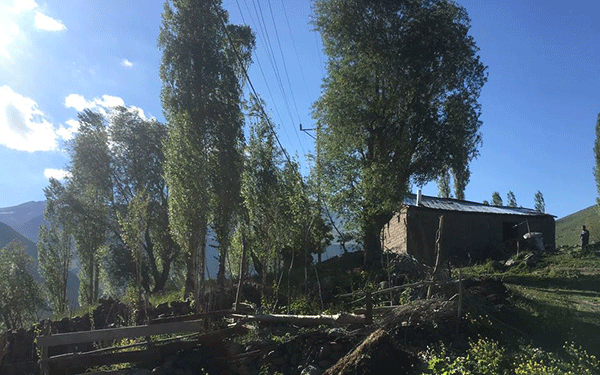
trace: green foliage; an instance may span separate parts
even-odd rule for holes
[[[402,1],[320,0],[315,3],[314,25],[321,34],[325,51],[328,56],[328,74],[323,83],[323,93],[314,106],[314,116],[318,121],[317,144],[320,160],[318,164],[329,205],[348,220],[358,222],[364,235],[365,256],[370,262],[379,257],[380,246],[378,238],[380,229],[402,202],[413,182],[419,185],[434,179],[450,167],[461,172],[461,183],[466,186],[468,163],[476,156],[480,140],[480,109],[478,98],[486,78],[485,67],[478,58],[476,42],[468,34],[470,23],[465,10],[450,1]]]
[[[305,295],[300,295],[295,297],[291,304],[290,309],[290,313],[293,314],[304,315],[315,314],[319,310],[309,296]]]
[[[562,356],[555,353],[548,353],[536,348],[525,348],[522,353],[515,361],[515,366],[514,371],[515,375],[597,375],[600,368],[600,363],[595,356],[589,354],[584,350],[570,343],[563,346],[564,353]]]
[[[71,164],[71,177],[66,187],[66,193],[70,212],[73,222],[73,235],[75,240],[80,266],[79,278],[80,282],[79,301],[81,305],[90,305],[97,301],[99,294],[99,279],[100,249],[105,243],[107,235],[108,225],[107,205],[111,198],[110,179],[111,173],[107,126],[106,119],[100,114],[86,109],[78,115],[80,127],[78,134],[71,142],[70,148]]]
[[[507,206],[510,207],[517,207],[517,203],[515,195],[512,191],[509,191],[507,194]]]
[[[135,196],[130,202],[127,211],[127,215],[123,216],[120,212],[117,212],[118,221],[121,228],[121,237],[126,245],[132,253],[132,259],[136,269],[135,283],[138,295],[136,300],[141,302],[142,280],[142,263],[144,263],[142,248],[144,240],[144,236],[148,229],[148,201],[143,190]]]
[[[438,192],[438,197],[445,198],[451,198],[450,177],[449,171],[445,171],[439,176],[437,181],[439,193]]]
[[[101,281],[105,291],[116,292],[124,290],[128,283],[141,279],[144,289],[149,292],[156,292],[164,288],[169,278],[172,264],[179,254],[179,248],[165,228],[169,226],[167,206],[168,193],[163,177],[164,154],[162,148],[166,135],[166,127],[154,120],[145,120],[136,109],[118,107],[106,115],[86,110],[79,114],[80,130],[70,145],[71,163],[70,168],[72,175],[64,185],[53,179],[45,192],[52,211],[47,212],[46,219],[51,223],[47,233],[55,237],[42,237],[43,241],[56,237],[52,233],[61,234],[65,241],[73,236],[80,264],[80,304],[85,305],[93,303],[100,293]],[[48,268],[43,262],[39,267],[47,267],[46,272],[58,272],[68,266],[63,259],[53,256],[47,259],[53,262]],[[134,200],[137,196],[144,201],[144,208],[137,208]],[[140,278],[136,270],[136,259],[142,259]],[[52,248],[47,243],[41,253]],[[139,221],[143,210],[143,224]]]
[[[534,201],[535,203],[534,208],[538,211],[542,212],[543,214],[545,211],[545,203],[544,198],[542,193],[538,190],[535,195],[534,197]]]
[[[450,375],[495,375],[508,374],[505,349],[500,346],[500,344],[492,340],[481,339],[470,342],[469,348],[464,356],[457,356],[452,358],[443,344],[427,353],[426,357],[428,369],[427,374]]]
[[[22,245],[18,242],[13,241],[3,248],[0,249],[0,324],[2,324],[4,329],[14,329],[23,328],[36,321],[40,309],[43,305],[42,295],[38,285],[31,273],[31,265],[33,261],[26,253]]]
[[[199,290],[199,282],[204,279],[205,249],[207,226],[212,218],[221,248],[219,276],[221,283],[236,209],[239,199],[243,118],[241,113],[242,73],[251,60],[251,53],[254,47],[254,35],[248,27],[228,24],[228,16],[220,1],[176,0],[165,2],[158,44],[163,53],[160,74],[163,84],[161,95],[164,113],[169,125],[169,133],[165,153],[166,157],[165,176],[170,193],[169,202],[169,214],[172,234],[186,255],[187,270],[186,277],[186,294]]]
[[[75,249],[71,230],[73,223],[69,217],[65,199],[65,187],[55,179],[51,178],[49,186],[44,189],[46,201],[45,219],[48,225],[43,224],[40,228],[38,240],[38,266],[39,272],[44,281],[44,290],[48,300],[48,304],[55,314],[63,314],[70,308],[67,296],[67,284],[69,272]]]
[[[499,375],[503,374],[526,375],[597,375],[600,364],[596,357],[577,347],[572,344],[565,344],[563,356],[528,346],[518,348],[516,351],[508,351],[497,342],[487,339],[480,339],[475,342],[470,342],[470,346],[464,355],[452,356],[443,344],[433,349],[429,349],[424,355],[427,363],[427,370],[423,374],[450,375]]]
[[[277,147],[275,137],[268,120],[264,118],[260,106],[265,104],[259,98],[251,97],[250,104],[250,131],[246,153],[246,160],[242,182],[243,212],[244,220],[238,229],[238,233],[234,239],[238,253],[241,247],[241,232],[245,230],[248,249],[255,270],[260,277],[263,288],[267,286],[267,278],[271,273],[277,281],[275,285],[275,294],[281,287],[280,282],[285,272],[288,277],[288,293],[291,289],[289,281],[296,268],[304,267],[304,282],[308,276],[312,255],[321,253],[331,240],[330,228],[325,222],[314,186],[308,183],[301,177],[297,162],[284,160],[281,150]],[[239,264],[234,265],[230,272],[234,274],[239,273]],[[237,263],[240,258],[238,254],[232,254]]]
[[[494,206],[503,206],[503,202],[501,197],[499,193],[497,192],[493,192],[492,196],[491,205]]]

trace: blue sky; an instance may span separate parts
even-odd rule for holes
[[[541,1],[459,0],[458,4],[466,8],[472,23],[471,33],[479,46],[482,60],[488,67],[489,79],[481,94],[483,143],[479,157],[471,164],[472,176],[466,191],[466,199],[474,201],[490,200],[493,191],[499,191],[504,200],[509,189],[514,192],[519,205],[532,208],[534,194],[538,189],[544,194],[547,212],[561,217],[594,204],[597,194],[593,175],[595,124],[600,107],[600,22],[598,18],[600,3],[593,1]],[[156,45],[164,2],[151,0],[90,0],[85,2],[72,0],[0,0],[0,208],[42,198],[49,175],[57,176],[69,161],[64,145],[76,129],[75,119],[78,110],[85,108],[104,110],[109,106],[123,104],[137,107],[147,116],[163,120],[160,98],[161,83],[158,75],[161,55]],[[321,51],[320,38],[309,23],[311,8],[309,0],[224,0],[223,5],[230,13],[231,23],[249,23],[257,35],[257,46],[250,74],[252,82],[267,104],[287,152],[304,161],[304,155],[313,150],[313,139],[298,130],[299,126],[312,127],[311,105],[319,96],[326,58]],[[424,194],[437,195],[435,183],[424,187]]]

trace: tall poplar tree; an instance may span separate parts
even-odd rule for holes
[[[73,235],[75,240],[80,266],[79,276],[80,282],[79,301],[81,305],[90,305],[96,302],[99,296],[99,284],[100,262],[102,254],[102,248],[106,243],[108,227],[108,221],[107,208],[112,197],[110,177],[111,173],[107,126],[104,116],[86,109],[78,115],[80,127],[77,135],[71,142],[71,177],[68,184],[66,193],[73,220]]]
[[[534,208],[538,211],[544,213],[545,213],[545,201],[542,193],[538,190],[535,195],[534,198],[535,205]]]
[[[41,224],[38,242],[38,266],[40,274],[44,280],[44,285],[49,305],[55,313],[63,313],[69,310],[69,301],[67,297],[67,285],[69,273],[75,250],[74,240],[72,234],[73,222],[67,205],[64,186],[57,180],[51,177],[49,186],[44,189],[46,200],[45,219],[48,224]]]
[[[446,170],[439,176],[437,181],[438,189],[438,197],[443,198],[451,198],[450,178],[450,174],[448,170]]]
[[[492,196],[491,205],[496,206],[503,206],[503,201],[499,193],[500,192],[493,192]]]
[[[517,207],[517,203],[515,194],[511,191],[510,190],[507,194],[507,206],[510,207]]]
[[[187,268],[185,290],[186,295],[199,290],[199,284],[204,278],[206,234],[211,219],[216,218],[216,230],[221,246],[227,246],[231,228],[231,216],[235,213],[230,203],[239,201],[239,183],[243,118],[241,110],[241,79],[244,67],[249,64],[254,44],[254,36],[247,26],[228,25],[228,13],[222,8],[220,0],[172,0],[165,3],[158,44],[163,53],[160,74],[163,84],[161,95],[163,110],[168,123],[168,137],[165,154],[166,158],[165,176],[170,193],[169,200],[169,214],[172,234],[186,254]],[[221,263],[226,260],[221,253]]]
[[[470,22],[465,10],[453,2],[444,0],[316,0],[314,24],[321,34],[325,51],[328,56],[327,76],[323,83],[323,93],[315,104],[315,117],[320,128],[317,139],[322,169],[326,175],[323,186],[328,193],[331,206],[348,218],[358,222],[362,230],[366,261],[370,263],[378,258],[381,252],[379,237],[380,230],[400,206],[412,183],[423,184],[438,177],[445,169],[454,168],[455,175],[466,172],[469,161],[475,157],[480,143],[480,108],[478,97],[486,78],[485,67],[480,61],[475,41],[469,34]],[[462,186],[456,196],[463,196]]]

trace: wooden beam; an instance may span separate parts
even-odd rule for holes
[[[67,345],[100,341],[118,340],[126,338],[130,338],[166,334],[171,334],[185,332],[200,332],[204,326],[204,320],[193,320],[195,321],[176,322],[160,324],[137,326],[99,330],[85,331],[57,334],[37,337],[37,346],[42,347],[62,345]]]
[[[226,310],[219,310],[206,313],[200,313],[184,315],[162,317],[150,320],[149,324],[151,325],[185,321],[198,320],[202,318],[211,317],[219,317],[226,316],[231,313],[233,313],[233,310],[230,309]]]

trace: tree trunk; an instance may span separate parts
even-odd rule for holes
[[[393,215],[391,214],[380,214],[370,220],[368,225],[363,230],[364,261],[366,266],[373,266],[377,264],[381,261],[382,252],[380,236],[381,231],[384,225],[390,220]]]
[[[186,274],[184,292],[184,298],[187,298],[194,293],[195,289],[195,271],[196,259],[198,251],[195,249],[190,253],[186,253]]]
[[[219,263],[219,267],[217,277],[217,284],[222,288],[224,288],[225,280],[225,265],[227,257],[229,245],[229,241],[222,239],[223,243],[220,243]]]

